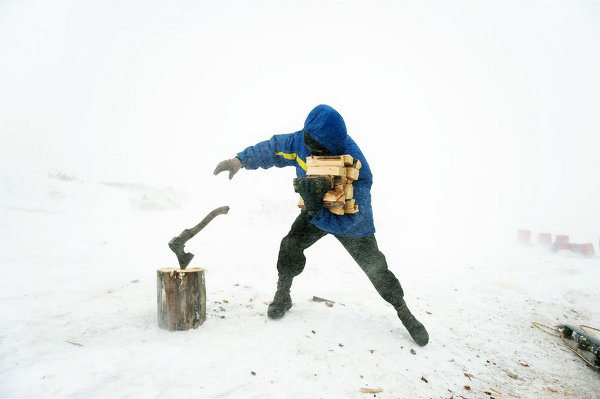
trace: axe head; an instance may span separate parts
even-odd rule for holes
[[[181,269],[185,269],[189,264],[194,256],[192,253],[186,253],[184,250],[185,243],[181,240],[182,239],[178,236],[170,240],[168,244],[170,248],[176,255]]]

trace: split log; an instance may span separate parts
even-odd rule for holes
[[[350,214],[357,213],[359,209],[358,210],[358,205],[355,204],[355,200],[354,199],[350,199],[345,202],[344,211],[344,213]]]
[[[352,184],[346,184],[344,187],[344,193],[346,200],[354,198],[353,197],[353,195],[354,189]]]
[[[336,156],[311,156],[307,157],[306,162],[307,167],[320,167],[324,166],[349,167],[355,167],[356,169],[360,169],[362,165],[360,160],[357,158],[353,158],[351,155],[347,154],[346,155]]]
[[[342,207],[342,209],[345,205],[346,199],[343,191],[339,192],[331,191],[329,191],[323,199],[323,205],[325,208]]]
[[[325,203],[330,202],[334,202],[336,201],[338,197],[338,193],[336,191],[330,190],[324,195],[323,200]],[[343,191],[341,194],[343,195]]]
[[[306,161],[307,167],[316,167],[327,166],[342,167],[346,166],[345,160],[344,156],[309,156]]]
[[[171,330],[186,330],[199,327],[206,319],[206,294],[204,269],[198,268],[188,268],[184,270],[173,268],[161,268],[157,270],[157,291],[158,323],[160,328]]]
[[[337,200],[334,202],[323,202],[323,207],[330,210],[334,208],[339,208],[344,209],[345,205],[345,201],[344,198],[339,199],[341,200]]]
[[[353,181],[358,180],[359,174],[359,169],[352,167],[347,167],[345,173],[345,177],[346,175],[347,179]]]
[[[308,176],[346,176],[346,170],[348,169],[343,166],[308,166],[306,172]]]

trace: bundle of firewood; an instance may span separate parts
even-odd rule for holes
[[[328,191],[324,196],[323,201],[323,206],[336,215],[353,214],[359,211],[358,207],[353,197],[353,187],[352,183],[358,179],[359,175],[359,171],[362,165],[359,159],[355,159],[349,155],[343,155],[339,156],[311,156],[306,159],[307,169],[307,177],[325,176],[332,181],[333,189]],[[305,206],[301,197],[298,206],[304,210]]]

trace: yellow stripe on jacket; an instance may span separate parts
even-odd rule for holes
[[[307,170],[307,166],[305,162],[299,157],[298,157],[296,153],[287,153],[279,152],[275,154],[275,155],[284,157],[285,159],[292,160],[296,160],[299,165],[302,169],[306,171]]]

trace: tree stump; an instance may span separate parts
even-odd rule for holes
[[[157,291],[158,323],[160,328],[171,330],[188,330],[200,326],[206,319],[206,294],[204,269],[198,268],[188,268],[183,270],[175,268],[161,268],[157,270]]]

